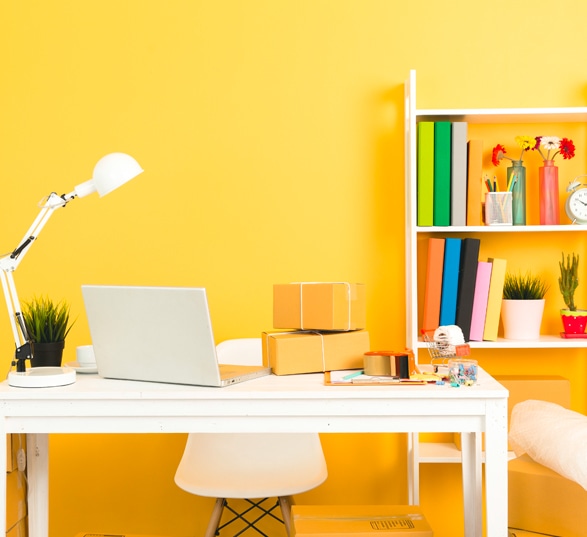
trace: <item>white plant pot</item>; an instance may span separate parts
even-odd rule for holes
[[[501,313],[504,330],[504,338],[514,340],[537,340],[540,336],[540,330],[544,309],[545,299],[533,300],[514,300],[502,299]]]

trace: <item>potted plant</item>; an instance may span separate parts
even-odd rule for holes
[[[560,276],[559,279],[559,288],[567,308],[560,310],[562,320],[565,334],[584,334],[587,323],[587,311],[577,309],[574,299],[574,295],[579,283],[578,271],[579,263],[579,255],[574,253],[566,255],[566,259],[563,251],[561,261],[559,261]]]
[[[549,287],[545,280],[541,277],[528,272],[524,274],[519,273],[515,274],[507,272],[504,281],[502,307],[501,312],[504,330],[504,338],[519,340],[533,340],[539,338],[545,301],[544,297]]]
[[[32,355],[31,366],[60,366],[66,338],[73,324],[69,322],[70,316],[70,306],[66,301],[56,302],[47,297],[35,297],[30,302],[25,302],[22,313],[23,319],[32,347]]]

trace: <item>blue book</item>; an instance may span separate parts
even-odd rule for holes
[[[442,292],[440,308],[440,326],[455,325],[456,321],[457,302],[459,281],[460,268],[461,248],[462,240],[457,238],[445,238],[445,249],[442,288]]]

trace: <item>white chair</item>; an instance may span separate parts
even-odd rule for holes
[[[245,527],[237,536],[250,528],[267,537],[255,524],[262,518],[268,515],[284,523],[286,532],[290,535],[290,509],[293,495],[313,489],[325,481],[327,474],[326,464],[318,433],[191,433],[188,437],[184,452],[175,475],[175,483],[184,490],[193,494],[217,499],[204,537],[217,536],[221,529],[238,520],[244,521]],[[246,338],[224,341],[217,345],[218,362],[247,365],[256,365],[262,363],[261,338]],[[251,505],[240,514],[227,504],[227,499],[244,499]],[[234,517],[219,527],[224,507],[231,511]],[[256,508],[261,509],[261,515],[251,521],[243,517]],[[278,498],[273,506],[267,509],[261,504],[270,498]],[[279,504],[283,521],[272,512]]]

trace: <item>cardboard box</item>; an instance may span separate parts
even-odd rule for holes
[[[263,364],[272,368],[274,374],[279,375],[319,372],[334,370],[355,369],[362,369],[364,353],[370,350],[369,335],[367,331],[361,331],[319,333],[315,332],[266,332],[262,333],[263,347]]]
[[[11,528],[27,516],[27,508],[26,479],[24,473],[18,471],[14,471],[6,474],[6,484],[7,490],[6,497],[6,528]]]
[[[277,329],[312,330],[325,330],[342,331],[362,329],[366,328],[366,299],[365,284],[339,282],[327,283],[302,283],[276,284],[273,291],[273,327]]]
[[[518,529],[514,528],[508,528],[508,537],[558,537],[556,536],[541,533],[537,533]]]
[[[433,533],[420,508],[416,506],[364,505],[335,505],[331,506],[315,505],[292,505],[292,537],[432,537]]]
[[[168,536],[164,536],[158,535],[160,536],[141,534],[117,533],[104,533],[86,532],[82,532],[75,535],[74,537],[170,537]]]
[[[17,461],[18,451],[22,449],[26,452],[26,434],[6,434],[7,442],[7,457],[6,464],[7,472],[11,472],[18,468]]]
[[[569,537],[584,537],[586,533],[584,510],[587,503],[587,492],[577,483],[561,476],[557,473],[535,462],[527,454],[513,460],[508,463],[508,525],[512,528],[518,528],[542,534]]]
[[[560,376],[550,375],[494,375],[494,378],[509,391],[508,406],[508,424],[513,407],[519,403],[531,399],[542,400],[558,404],[566,408],[570,408],[571,390],[571,384],[569,380]],[[461,449],[461,438],[459,433],[455,433],[454,437],[454,441],[458,448]]]
[[[29,518],[25,517],[18,522],[12,527],[8,529],[6,533],[6,537],[28,537],[28,519]]]

